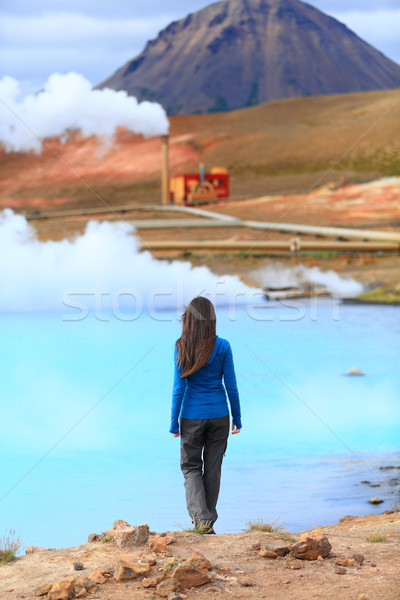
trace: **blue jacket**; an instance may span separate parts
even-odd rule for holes
[[[228,341],[217,336],[212,354],[207,364],[193,374],[185,378],[180,378],[181,370],[177,364],[177,358],[178,352],[176,346],[174,354],[175,369],[172,402],[170,433],[179,433],[179,416],[190,419],[206,419],[223,417],[229,414],[226,391],[228,395],[233,421],[236,427],[242,428],[239,397],[236,380],[231,347]]]

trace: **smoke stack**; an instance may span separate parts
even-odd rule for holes
[[[169,166],[168,157],[169,137],[168,133],[161,136],[162,165],[161,166],[162,171],[161,188],[161,204],[165,205],[169,204]]]

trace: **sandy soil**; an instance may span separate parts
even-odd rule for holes
[[[289,555],[272,560],[260,557],[255,549],[257,543],[280,539],[280,534],[273,534],[256,531],[246,533],[208,536],[185,532],[172,532],[173,543],[168,546],[168,555],[188,560],[197,549],[210,560],[212,565],[211,581],[205,585],[184,592],[188,599],[217,597],[241,599],[308,600],[312,598],[327,600],[357,600],[361,593],[367,594],[369,600],[398,600],[400,596],[400,572],[398,568],[400,556],[400,513],[358,517],[346,517],[333,526],[313,528],[312,532],[325,533],[331,543],[333,556],[324,560],[306,561],[293,559]],[[150,552],[147,546],[122,551],[110,543],[96,542],[72,548],[56,550],[41,550],[27,556],[19,557],[15,562],[0,566],[0,597],[6,599],[33,598],[35,589],[40,585],[71,577],[86,576],[97,568],[112,569],[119,560],[131,561],[155,559],[156,563],[152,568],[149,576],[159,576],[166,556]],[[155,589],[143,589],[140,580],[117,583],[111,579],[88,596],[101,600],[126,600],[133,598],[140,600],[156,598]],[[345,574],[337,574],[335,570],[337,557],[347,557],[353,554],[362,554],[365,560],[362,566],[347,567]],[[74,561],[81,561],[84,566],[84,571],[75,571],[73,565]],[[367,540],[371,536],[383,536],[385,541],[375,543]]]

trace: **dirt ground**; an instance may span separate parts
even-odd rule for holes
[[[308,561],[295,559],[289,556],[270,559],[261,557],[256,549],[257,543],[278,540],[285,544],[278,532],[273,534],[255,531],[245,533],[205,536],[189,532],[169,532],[174,541],[168,547],[168,555],[187,560],[198,550],[209,559],[212,566],[210,582],[203,586],[183,591],[184,597],[190,599],[215,597],[240,599],[307,600],[313,598],[323,600],[358,600],[360,594],[365,593],[369,600],[400,600],[400,572],[398,567],[400,558],[400,513],[357,517],[345,517],[336,525],[314,528],[310,533],[325,533],[332,546],[332,556],[323,560]],[[16,600],[22,598],[34,598],[34,590],[40,585],[72,577],[87,576],[96,569],[112,570],[121,558],[125,562],[156,560],[149,576],[159,576],[167,555],[153,553],[145,546],[127,550],[120,549],[110,543],[94,542],[67,549],[53,550],[44,549],[19,558],[12,563],[0,566],[0,595],[1,599]],[[121,582],[111,580],[101,585],[88,597],[100,600],[150,600],[158,597],[155,589],[144,589],[140,580]],[[362,554],[365,560],[361,566],[346,567],[346,572],[339,575],[335,571],[337,557],[348,557],[354,554]],[[75,571],[73,565],[74,561],[82,561],[84,571]],[[366,540],[372,536],[379,536],[385,541],[375,542]],[[291,538],[297,542],[300,533]]]

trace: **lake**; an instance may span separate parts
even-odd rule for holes
[[[179,468],[179,441],[168,434],[173,368],[173,345],[180,332],[179,310],[142,311],[131,319],[105,311],[75,321],[67,309],[63,312],[0,315],[1,338],[2,422],[0,445],[2,464],[0,487],[0,532],[13,527],[25,545],[40,545],[59,548],[84,543],[89,533],[106,531],[117,518],[133,524],[148,523],[152,530],[163,531],[188,526],[183,481]],[[242,433],[230,438],[224,464],[216,533],[240,532],[246,521],[262,518],[269,523],[277,519],[292,532],[337,521],[342,515],[381,512],[399,500],[398,469],[383,470],[379,467],[400,466],[400,371],[398,366],[400,321],[400,307],[342,304],[320,301],[317,307],[302,302],[294,307],[261,302],[257,306],[218,307],[217,333],[232,343],[244,421]],[[356,365],[366,376],[350,377],[344,373]],[[367,499],[379,495],[385,502],[376,508]]]

